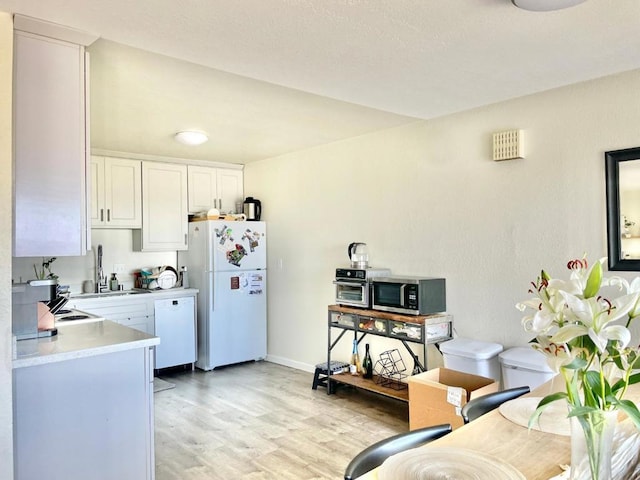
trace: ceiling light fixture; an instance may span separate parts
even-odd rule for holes
[[[523,9],[533,11],[549,11],[558,10],[574,6],[584,2],[585,0],[512,0],[512,3],[516,6]]]
[[[205,132],[199,131],[181,131],[175,134],[175,140],[185,145],[199,145],[208,141],[208,136]]]

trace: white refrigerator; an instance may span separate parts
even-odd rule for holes
[[[267,314],[266,309],[267,278],[266,261],[266,222],[241,221],[204,220],[189,223],[189,235],[188,250],[177,253],[179,266],[186,266],[190,287],[199,289],[197,310],[198,346],[196,366],[204,370],[211,370],[217,367],[247,361],[264,359],[266,355]]]

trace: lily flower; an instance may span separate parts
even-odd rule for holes
[[[575,350],[570,350],[568,346],[564,344],[557,344],[550,341],[549,337],[543,335],[536,337],[536,342],[531,344],[534,349],[545,355],[547,363],[552,370],[557,373],[560,371],[560,368],[569,364],[574,360],[577,354]]]
[[[613,322],[627,316],[629,312],[636,304],[638,300],[638,294],[632,294],[617,298],[611,303],[604,304],[593,297],[586,299],[582,299],[566,292],[561,293],[566,302],[569,315],[574,320],[563,326],[552,336],[551,342],[568,343],[581,336],[586,335],[591,339],[602,354],[605,350],[610,339],[618,342],[619,348],[623,349],[629,344],[631,337],[629,330],[621,325],[609,325]]]
[[[536,342],[531,346],[545,355],[548,364],[554,371],[562,373],[566,383],[567,395],[553,396],[542,400],[545,405],[560,398],[567,398],[571,412],[578,416],[584,416],[584,409],[621,409],[631,417],[640,429],[640,411],[636,407],[622,401],[627,384],[640,382],[640,375],[632,375],[640,364],[640,348],[630,347],[631,335],[628,327],[634,318],[640,317],[640,277],[630,282],[620,277],[604,277],[603,268],[606,258],[602,258],[590,267],[584,258],[570,261],[567,265],[570,271],[568,280],[554,279],[543,270],[530,291],[534,297],[518,304],[517,308],[526,314],[522,319],[523,329],[536,335]],[[601,287],[617,287],[621,293],[617,298],[606,299],[601,292]]]

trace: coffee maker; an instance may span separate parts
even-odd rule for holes
[[[31,280],[24,283],[14,283],[12,286],[12,332],[18,340],[52,336],[57,334],[57,328],[39,328],[39,313],[38,304],[42,303],[46,305],[46,311],[57,299],[57,279],[45,279],[41,280]],[[43,307],[39,308],[42,312]]]
[[[259,221],[261,217],[261,201],[252,197],[247,197],[243,204],[243,212],[247,220],[252,221]]]

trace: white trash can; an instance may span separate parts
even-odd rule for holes
[[[499,354],[499,358],[502,368],[502,372],[504,389],[513,388],[523,386],[529,386],[531,390],[551,379],[555,374],[546,362],[546,356],[530,347],[513,347]]]
[[[499,344],[463,338],[456,338],[440,344],[440,351],[442,352],[444,361],[444,367],[453,370],[459,371],[493,379],[500,383],[501,373],[498,358],[498,354],[503,351],[503,346]]]

